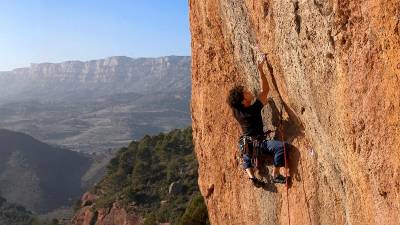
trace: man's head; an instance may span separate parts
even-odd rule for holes
[[[250,106],[254,98],[254,95],[249,91],[245,89],[244,88],[242,85],[237,85],[230,90],[229,93],[227,100],[228,104],[233,108],[237,108],[246,107]]]

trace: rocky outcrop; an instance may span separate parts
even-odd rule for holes
[[[128,211],[117,202],[114,202],[110,208],[104,208],[96,209],[94,202],[97,197],[89,192],[84,194],[81,200],[81,207],[75,214],[73,219],[69,225],[129,225],[138,225],[143,223],[142,219],[137,215],[131,212],[134,210],[128,210]]]
[[[400,90],[400,2],[392,0],[370,0],[366,1],[346,0],[316,0],[310,1],[290,0],[218,0],[200,1],[190,0],[189,4],[192,39],[192,121],[196,153],[199,161],[199,182],[202,193],[206,196],[211,223],[215,225],[222,224],[288,224],[289,217],[293,224],[364,224],[400,224]],[[267,52],[274,71],[274,80],[268,75],[271,86],[271,100],[264,110],[265,126],[272,128],[277,125],[278,109],[285,108],[284,119],[285,140],[293,145],[290,166],[294,179],[287,200],[285,186],[258,188],[253,187],[240,167],[236,146],[236,142],[240,129],[225,101],[229,89],[236,84],[244,84],[256,93],[259,89],[256,61],[261,52]],[[291,206],[289,215],[286,206],[288,200]]]

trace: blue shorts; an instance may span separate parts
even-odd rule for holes
[[[273,155],[273,163],[275,167],[284,167],[285,165],[284,152],[284,145],[285,143],[287,153],[288,155],[289,148],[288,143],[274,140],[264,140],[260,143],[259,152],[262,154],[266,154]],[[251,168],[253,167],[251,161],[251,157],[247,154],[243,154],[243,165],[244,169]]]

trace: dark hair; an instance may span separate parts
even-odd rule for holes
[[[243,91],[244,91],[244,87],[241,85],[236,85],[236,86],[232,88],[229,92],[228,99],[227,97],[227,102],[230,106],[230,107],[234,108],[238,108],[242,107],[242,102],[244,98]]]

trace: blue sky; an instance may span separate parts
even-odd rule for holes
[[[187,0],[0,0],[0,71],[10,70],[16,68],[28,66],[32,63],[49,62],[59,62],[69,60],[86,60],[103,58],[110,56],[123,55],[133,57],[154,57],[168,55],[190,55],[190,38]]]

